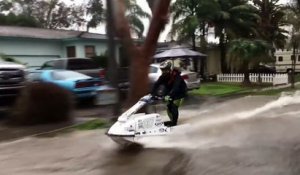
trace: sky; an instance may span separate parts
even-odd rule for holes
[[[164,31],[162,31],[158,40],[160,41],[158,42],[163,42],[166,40],[168,40],[167,36],[171,28],[171,23],[167,24]],[[151,11],[148,5],[146,0],[136,0],[138,5],[145,11],[151,14]],[[105,32],[104,24],[95,29],[91,29],[90,32],[100,33],[104,34]],[[89,1],[87,0],[64,0],[64,2],[68,4],[74,2],[77,4],[87,3]],[[149,24],[149,20],[145,19],[143,19],[143,22],[145,26],[144,36],[146,36],[147,32],[148,32]],[[216,42],[215,36],[211,35],[208,38],[209,42]],[[278,2],[283,4],[288,2],[291,0],[278,0],[280,1]],[[105,0],[101,0],[105,3],[107,1]],[[172,0],[172,2],[176,1],[177,0]]]

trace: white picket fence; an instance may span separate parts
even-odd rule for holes
[[[260,76],[260,78],[262,83],[273,83],[273,85],[288,84],[288,74],[255,74],[251,73],[249,78],[251,82],[258,82]],[[217,81],[220,82],[243,82],[244,78],[244,74],[218,74],[217,77]]]

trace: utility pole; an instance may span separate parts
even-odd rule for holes
[[[114,88],[116,89],[117,98],[117,102],[114,105],[113,110],[113,114],[116,118],[121,112],[121,106],[119,97],[118,78],[118,68],[116,60],[116,51],[115,32],[115,26],[113,14],[114,10],[114,5],[112,1],[113,0],[106,0],[107,8],[107,26],[108,46],[108,72],[109,80]]]

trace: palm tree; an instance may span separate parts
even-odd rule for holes
[[[256,29],[258,21],[260,20],[260,17],[257,15],[256,10],[253,6],[247,3],[247,0],[217,0],[219,5],[219,9],[214,18],[213,23],[215,29],[215,33],[216,37],[219,37],[219,46],[220,50],[221,66],[222,72],[228,72],[228,67],[226,64],[226,54],[227,42],[231,39],[241,37],[249,38],[254,37],[257,33]]]
[[[271,48],[269,44],[266,42],[262,40],[237,39],[236,40],[232,40],[230,43],[229,54],[229,59],[228,61],[233,65],[243,71],[245,76],[244,81],[243,83],[247,85],[250,84],[249,71],[249,67],[253,67],[257,65],[261,62],[265,62],[269,61],[270,57],[269,52]]]
[[[171,38],[176,37],[176,40],[182,42],[192,42],[192,49],[196,51],[196,44],[200,35],[200,48],[201,52],[206,52],[206,46],[207,44],[206,37],[208,29],[208,24],[213,18],[214,10],[216,10],[217,5],[215,1],[207,0],[178,0],[171,5],[172,19],[172,26],[169,35]],[[198,59],[193,59],[195,71],[198,71]],[[202,65],[205,63],[201,64]]]
[[[199,23],[198,19],[196,15],[197,2],[194,0],[177,0],[176,2],[171,5],[172,19],[173,23],[172,24],[171,30],[169,34],[172,38],[177,35],[177,40],[180,41],[186,41],[191,40],[193,49],[195,50],[196,48],[196,31],[197,31],[199,27]]]
[[[182,41],[191,41],[193,49],[196,50],[196,39],[200,34],[201,40],[205,40],[206,32],[208,28],[208,23],[212,20],[214,12],[216,9],[217,4],[213,1],[209,0],[178,0],[173,3],[171,7],[172,17],[172,21],[173,21],[171,30],[169,36],[172,38],[177,35],[177,40]]]
[[[142,21],[143,18],[149,19],[151,16],[151,15],[143,10],[136,2],[136,0],[127,0],[125,1],[127,10],[126,13],[126,17],[128,20],[130,24],[130,31],[138,36],[138,38],[142,38],[143,37],[143,33],[145,29],[144,25]]]
[[[253,0],[253,2],[258,9],[261,20],[259,25],[258,28],[260,35],[261,38],[267,41],[275,47],[283,49],[286,43],[287,36],[286,35],[288,32],[282,28],[282,27],[286,25],[286,23],[284,19],[285,14],[284,9],[284,7],[278,4],[279,0]]]
[[[300,9],[294,4],[291,5],[287,7],[289,8],[286,11],[286,13],[287,23],[291,25],[292,29],[291,30],[290,37],[290,41],[288,42],[288,46],[290,49],[291,47],[293,51],[292,70],[291,83],[291,87],[294,88],[295,78],[295,70],[296,58],[296,54],[298,54],[298,52],[300,45]]]

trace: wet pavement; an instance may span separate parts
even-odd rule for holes
[[[151,174],[162,175],[214,175],[218,174],[227,175],[255,175],[259,174],[268,175],[300,175],[300,165],[300,93],[287,96],[278,97],[248,96],[224,101],[212,100],[204,101],[198,104],[189,104],[181,110],[180,124],[185,124],[185,128],[169,136],[153,138],[147,138],[143,140],[144,148],[122,149],[105,135],[103,130],[67,133],[56,137],[46,138],[27,137],[19,141],[0,143],[0,166],[1,174],[28,175],[48,174],[63,175],[112,175],[116,174],[131,175]]]

